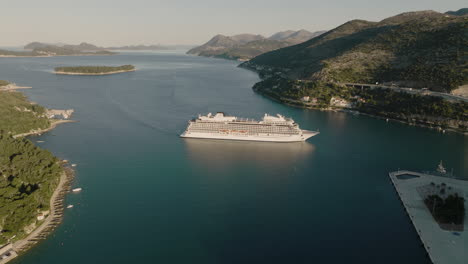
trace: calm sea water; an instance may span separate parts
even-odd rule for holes
[[[236,62],[188,56],[176,51],[152,53],[126,53],[115,56],[100,57],[0,58],[1,78],[34,88],[25,92],[31,100],[51,108],[74,108],[76,123],[62,125],[50,133],[31,139],[46,141],[38,144],[62,158],[78,164],[75,185],[84,188],[80,194],[69,194],[66,202],[76,206],[66,211],[64,222],[49,238],[19,258],[14,263],[61,263],[345,263],[430,263],[408,218],[389,180],[388,172],[402,168],[418,170],[433,169],[441,159],[461,178],[468,176],[467,137],[455,134],[441,134],[431,130],[355,115],[297,109],[275,103],[254,93],[250,88],[258,79],[256,74],[236,67]],[[179,139],[178,135],[186,126],[187,121],[197,114],[222,111],[242,117],[259,118],[265,113],[280,113],[293,118],[305,129],[320,129],[321,133],[306,143],[286,144],[230,142]],[[96,77],[54,75],[51,70],[58,65],[110,65],[135,64],[138,72]]]

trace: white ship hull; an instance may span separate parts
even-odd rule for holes
[[[241,135],[231,134],[211,133],[189,132],[185,132],[179,136],[183,138],[190,138],[209,139],[230,140],[251,141],[274,142],[299,142],[304,141],[313,136],[319,134],[319,132],[313,131],[302,130],[302,135],[266,135],[268,134],[262,135]]]

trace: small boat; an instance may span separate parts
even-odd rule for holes
[[[67,209],[73,208],[75,206],[73,205],[69,204],[71,205],[67,205]]]
[[[443,165],[442,160],[441,160],[437,168],[437,172],[441,173],[442,174],[446,174],[446,170],[444,166]]]
[[[70,166],[75,167],[77,166],[77,164],[73,164]]]
[[[79,192],[83,189],[81,188],[75,188],[71,190],[74,192]]]
[[[42,143],[46,141],[44,141],[35,141],[38,143]]]

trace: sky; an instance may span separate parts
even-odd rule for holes
[[[279,31],[305,29],[310,31],[329,30],[353,19],[376,21],[404,12],[423,10],[432,10],[443,12],[468,7],[466,0],[339,0],[232,0],[228,1],[216,0],[12,0],[0,0],[3,4],[0,19],[0,46],[21,46],[33,41],[74,44],[87,42],[103,46],[115,46],[135,44],[158,44],[169,45],[173,44],[194,45],[204,43],[216,34],[231,35],[243,33],[252,33],[267,36]]]

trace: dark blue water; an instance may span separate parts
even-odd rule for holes
[[[441,160],[459,176],[466,178],[468,169],[466,136],[454,134],[441,134],[431,130],[354,115],[297,109],[275,103],[252,92],[251,87],[258,79],[256,74],[236,67],[236,62],[188,56],[181,53],[130,53],[105,57],[0,58],[0,77],[34,89],[24,91],[32,100],[51,108],[75,108],[77,123],[66,124],[32,141],[45,140],[40,145],[62,158],[78,164],[75,185],[84,188],[80,194],[69,194],[67,202],[76,206],[66,211],[63,224],[47,239],[13,263],[205,263],[430,263],[390,182],[388,172],[401,168],[419,170],[433,169]],[[252,143],[194,140],[182,140],[177,135],[184,130],[187,121],[197,114],[222,111],[242,117],[259,118],[265,113],[280,113],[293,118],[305,129],[320,129],[321,133],[307,143],[289,144]],[[139,69],[135,72],[109,76],[57,76],[51,73],[57,65],[110,65],[133,64]]]

